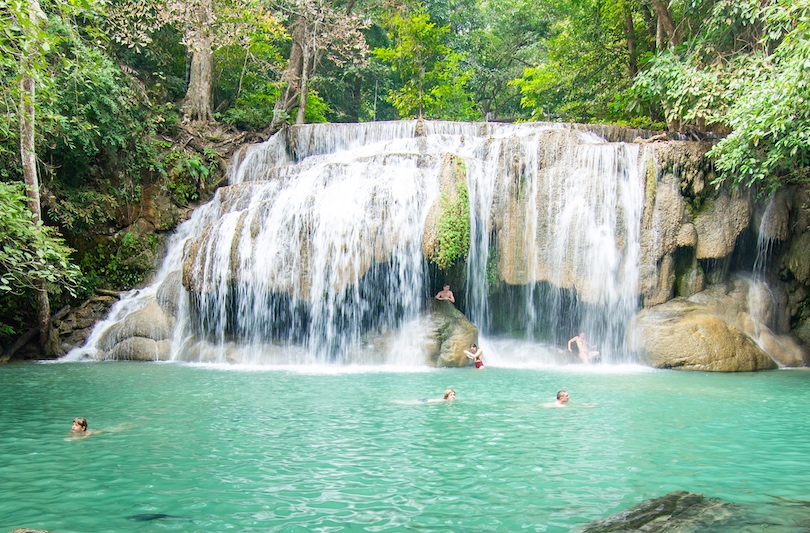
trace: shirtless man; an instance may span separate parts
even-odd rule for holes
[[[542,406],[549,408],[564,408],[568,406],[566,404],[569,400],[569,394],[564,390],[559,390],[556,395],[556,401],[552,402],[543,403]]]
[[[564,390],[559,390],[556,396],[556,400],[554,404],[555,407],[566,407],[565,403],[566,404],[569,400],[569,394]]]
[[[450,303],[455,303],[455,299],[449,285],[444,285],[442,290],[436,294],[435,299],[440,300],[444,300],[452,302]]]
[[[595,348],[597,346],[588,343],[584,332],[580,332],[579,334],[568,341],[567,348],[569,352],[573,352],[571,346],[573,342],[577,344],[579,358],[585,363],[589,363],[592,358],[599,356],[599,352],[597,351],[590,350],[591,347]]]

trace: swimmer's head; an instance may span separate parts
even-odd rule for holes
[[[72,426],[72,431],[79,433],[85,432],[87,429],[87,420],[82,417],[78,417],[73,419]]]
[[[569,400],[569,394],[564,390],[559,390],[556,396],[557,400],[563,403],[568,402]]]
[[[448,389],[444,392],[443,399],[446,400],[454,400],[456,397],[456,392],[452,389]]]

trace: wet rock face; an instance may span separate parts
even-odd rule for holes
[[[681,299],[675,299],[654,308],[641,311],[635,320],[636,348],[640,361],[652,367],[691,370],[728,372],[773,369],[777,367],[776,363],[746,335],[733,325],[707,310],[703,306]]]
[[[97,322],[104,318],[112,306],[118,299],[110,295],[95,295],[80,306],[72,310],[64,317],[54,322],[54,327],[59,339],[59,349],[56,355],[62,356],[72,349],[83,345]]]
[[[167,360],[170,353],[172,330],[174,318],[166,313],[154,299],[145,306],[130,314],[123,320],[115,324],[107,330],[99,342],[99,348],[103,353],[100,358],[105,359],[146,361]]]
[[[694,290],[703,288],[693,283],[705,274],[699,270],[698,260],[721,260],[729,257],[734,252],[738,237],[750,226],[753,214],[753,198],[749,192],[735,192],[709,185],[713,176],[707,174],[709,166],[705,158],[705,151],[711,147],[701,143],[674,142],[657,145],[654,150],[656,172],[649,171],[645,193],[645,204],[641,230],[640,292],[646,306],[661,304],[676,295],[676,282]],[[676,272],[678,266],[689,265],[687,271]],[[778,225],[778,216],[774,213],[773,227]]]
[[[744,371],[768,369],[777,367],[797,367],[806,365],[807,353],[789,333],[790,329],[786,314],[786,295],[777,288],[770,288],[760,281],[738,276],[725,283],[712,286],[686,299],[680,298],[641,311],[636,315],[631,332],[631,342],[637,350],[641,361],[653,367],[719,371]]]
[[[427,341],[426,349],[427,353],[426,360],[428,365],[440,367],[461,367],[469,365],[469,360],[463,352],[470,347],[470,343],[478,343],[478,330],[476,326],[469,322],[461,312],[457,310],[453,304],[447,301],[432,301],[431,306],[425,330]]]
[[[716,498],[707,497],[702,494],[683,491],[675,491],[658,498],[651,499],[627,510],[589,524],[575,531],[579,533],[639,532],[650,533],[711,531],[713,527],[719,527],[727,524],[736,517],[743,515],[743,511],[732,503]]]

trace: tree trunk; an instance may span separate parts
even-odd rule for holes
[[[187,35],[188,46],[192,56],[189,77],[189,82],[183,106],[184,119],[188,122],[209,122],[213,121],[211,96],[212,92],[213,70],[213,53],[212,40],[207,30],[213,17],[213,7],[210,0],[205,0],[197,5],[194,13],[195,29]]]
[[[27,43],[27,49],[23,58],[20,92],[20,146],[21,160],[28,201],[28,207],[32,214],[32,223],[37,224],[41,223],[41,210],[38,180],[37,176],[35,142],[35,82],[33,76],[34,62],[31,54],[37,53],[40,47],[34,38]],[[37,283],[36,296],[38,316],[39,344],[47,356],[47,343],[50,336],[50,306],[45,281],[41,280]],[[32,0],[30,7],[30,19],[35,25],[39,24],[42,12],[37,0]]]
[[[681,36],[673,19],[667,3],[663,0],[652,0],[652,4],[659,21],[669,40],[670,47],[674,47],[681,44]]]
[[[302,68],[300,82],[299,105],[296,120],[296,124],[305,124],[305,117],[308,93],[308,79],[309,73],[310,53],[308,44],[304,44],[302,48]]]
[[[213,55],[209,44],[209,48],[192,53],[189,83],[183,106],[184,119],[189,122],[212,122],[213,118],[211,101],[213,66]]]
[[[305,36],[301,23],[296,23],[293,28],[292,35],[292,43],[289,61],[281,79],[284,85],[274,107],[274,113],[270,125],[262,132],[268,137],[276,133],[286,123],[290,111],[296,104],[298,99],[300,79],[303,66],[302,61],[303,53],[300,43],[304,42]]]
[[[627,41],[628,55],[629,56],[628,61],[629,73],[631,77],[635,77],[638,71],[636,47],[636,37],[634,23],[632,15],[628,7],[625,19],[625,32]]]
[[[362,96],[362,84],[363,80],[362,75],[358,73],[354,73],[352,86],[351,97],[352,105],[346,114],[350,122],[359,122],[359,111],[361,106]]]

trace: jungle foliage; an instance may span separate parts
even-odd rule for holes
[[[366,121],[418,117],[453,120],[535,120],[607,122],[680,132],[695,137],[718,136],[714,151],[719,180],[770,192],[787,182],[807,180],[810,160],[810,116],[808,94],[810,0],[423,0],[188,0],[115,0],[109,3],[81,0],[0,0],[0,157],[0,183],[22,182],[20,150],[20,64],[28,64],[36,82],[36,152],[43,218],[49,228],[6,233],[7,246],[25,249],[37,231],[71,262],[52,261],[48,289],[66,291],[99,285],[126,289],[140,281],[138,273],[116,271],[130,253],[141,253],[150,243],[132,244],[128,225],[146,190],[162,189],[179,209],[196,201],[219,168],[203,147],[188,143],[189,132],[219,129],[265,137],[283,122]],[[4,264],[7,286],[24,278],[13,262]],[[37,5],[46,22],[34,29],[24,15]],[[12,193],[0,196],[4,213],[17,209]],[[30,44],[24,38],[32,35],[42,53],[31,63]],[[58,246],[60,232],[75,251]],[[84,266],[84,276],[76,279],[74,263]],[[2,300],[3,310],[16,305]]]

